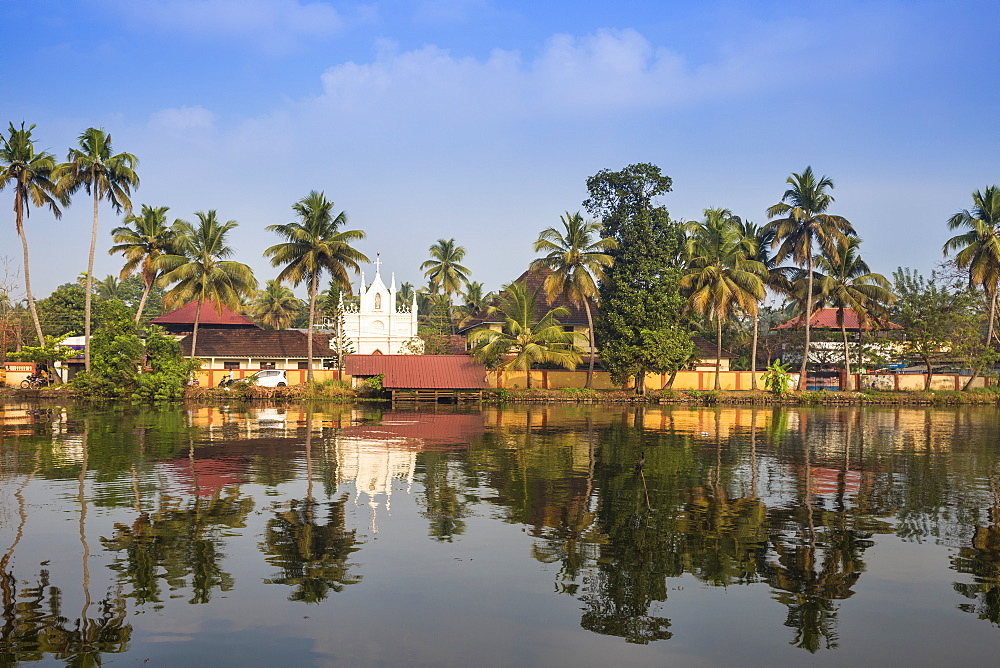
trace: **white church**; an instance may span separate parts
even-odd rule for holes
[[[381,260],[376,257],[374,278],[371,284],[366,286],[364,272],[360,273],[360,302],[357,306],[341,304],[344,320],[344,337],[353,343],[353,352],[359,354],[384,354],[388,355],[412,353],[414,344],[417,350],[422,350],[422,342],[417,338],[418,321],[416,293],[410,306],[396,306],[397,294],[394,272],[391,276],[390,287],[386,287],[380,275]],[[333,323],[327,323],[326,327],[331,327]]]

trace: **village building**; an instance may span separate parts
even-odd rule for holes
[[[394,272],[387,288],[380,274],[381,260],[375,259],[375,275],[371,284],[366,285],[364,273],[361,273],[359,297],[359,303],[355,305],[341,303],[343,335],[353,353],[365,355],[387,355],[410,354],[423,348],[418,336],[418,311],[415,293],[411,305],[397,305],[397,292]],[[336,323],[327,321],[322,327],[327,330],[336,330]]]

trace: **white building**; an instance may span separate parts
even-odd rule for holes
[[[371,284],[366,286],[363,271],[360,283],[360,302],[358,306],[342,305],[344,316],[344,337],[353,344],[353,352],[359,354],[406,354],[414,351],[403,347],[409,342],[415,342],[417,349],[422,349],[422,342],[417,338],[418,324],[416,294],[409,306],[396,307],[397,294],[394,275],[392,273],[390,287],[386,287],[380,275],[380,259],[375,259],[376,274]]]

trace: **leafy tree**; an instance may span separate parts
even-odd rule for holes
[[[136,309],[136,325],[140,322],[148,299],[160,274],[154,264],[159,256],[176,252],[175,246],[178,232],[176,228],[166,224],[166,213],[170,207],[153,207],[143,204],[139,216],[131,215],[125,218],[124,225],[115,228],[112,232],[115,245],[109,250],[109,254],[122,253],[126,260],[120,274],[121,279],[126,279],[138,270],[144,286],[142,296]]]
[[[584,306],[588,324],[589,358],[586,387],[591,388],[594,365],[594,355],[596,346],[591,304],[599,295],[598,284],[604,277],[604,271],[614,263],[608,252],[617,248],[617,242],[612,238],[595,239],[603,227],[597,221],[586,222],[579,212],[572,214],[567,211],[560,219],[563,226],[562,231],[552,227],[543,230],[533,245],[534,252],[544,252],[544,256],[532,261],[531,269],[549,269],[553,272],[546,277],[544,285],[549,304],[560,295],[574,304]]]
[[[679,289],[683,269],[681,226],[670,219],[666,208],[653,205],[653,199],[670,191],[672,181],[654,165],[642,163],[628,166],[619,172],[603,170],[587,180],[589,195],[583,206],[603,223],[602,237],[614,239],[618,247],[608,251],[614,262],[601,283],[598,316],[595,323],[596,341],[601,353],[602,364],[617,383],[634,376],[637,395],[645,393],[645,376],[647,372],[673,373],[690,358],[694,348],[689,335],[681,321],[685,303]]]
[[[120,281],[112,275],[108,275],[104,279],[94,282],[94,289],[96,294],[101,300],[118,299],[124,302],[120,291],[121,287]]]
[[[134,155],[125,152],[114,154],[112,146],[112,137],[105,130],[91,127],[86,129],[79,137],[79,148],[70,148],[66,162],[58,166],[56,173],[60,188],[68,195],[81,188],[93,196],[93,219],[85,288],[85,366],[88,371],[91,367],[91,355],[90,348],[91,328],[90,321],[93,284],[93,266],[97,240],[99,203],[102,199],[108,201],[116,212],[124,211],[131,215],[131,189],[139,187],[139,179],[134,170],[139,162]]]
[[[145,352],[143,344],[137,333],[131,312],[119,299],[99,303],[97,315],[101,326],[94,335],[94,342],[91,369],[78,373],[72,384],[83,392],[92,396],[113,398],[130,397],[137,386],[139,371]]]
[[[37,307],[44,332],[55,335],[65,335],[69,332],[80,332],[84,330],[85,310],[85,290],[79,283],[67,283],[59,286],[48,296],[38,301]]]
[[[687,258],[687,270],[680,284],[686,292],[691,309],[699,315],[715,321],[717,332],[717,360],[715,378],[715,390],[721,390],[720,376],[722,353],[722,326],[736,308],[756,319],[757,306],[765,295],[766,265],[754,259],[756,240],[742,235],[742,221],[727,209],[711,208],[705,210],[704,222],[692,222],[687,225],[688,233],[685,245],[685,254]]]
[[[822,250],[832,257],[836,255],[838,245],[846,242],[846,236],[855,234],[853,226],[845,218],[825,213],[835,199],[826,191],[834,188],[833,181],[824,175],[817,180],[810,165],[800,174],[794,173],[785,180],[790,186],[783,195],[781,201],[767,209],[768,218],[776,218],[767,225],[774,235],[773,245],[777,247],[775,262],[780,263],[789,256],[800,266],[804,266],[807,278],[805,321],[805,341],[800,371],[799,390],[806,387],[810,342],[812,311],[814,244],[818,244]]]
[[[466,249],[461,246],[456,246],[454,238],[446,240],[441,238],[429,248],[431,258],[420,265],[420,269],[425,271],[425,276],[429,279],[432,294],[442,293],[447,296],[449,322],[453,328],[453,316],[452,307],[453,295],[460,291],[462,285],[468,282],[470,270],[461,264],[466,254]]]
[[[23,121],[19,130],[9,123],[8,136],[0,136],[0,191],[11,185],[14,192],[15,227],[22,244],[23,258],[23,270],[27,300],[38,342],[44,341],[44,336],[31,287],[29,263],[29,252],[23,222],[30,214],[30,206],[49,208],[57,220],[62,214],[59,204],[68,204],[68,197],[58,189],[53,176],[56,166],[54,155],[45,151],[36,152],[32,135],[35,125],[25,128]]]
[[[337,231],[347,220],[346,213],[332,214],[334,203],[326,199],[323,192],[312,191],[292,207],[300,220],[296,222],[267,226],[268,230],[276,233],[287,241],[270,247],[264,251],[264,256],[271,258],[272,267],[284,266],[276,280],[280,282],[287,281],[294,285],[307,282],[309,292],[309,315],[307,349],[308,363],[307,378],[310,383],[313,379],[313,332],[320,274],[326,271],[346,289],[350,284],[348,269],[359,272],[359,262],[369,262],[368,258],[350,244],[364,238],[366,234],[359,230]]]
[[[562,307],[551,309],[540,318],[536,317],[537,294],[528,290],[524,283],[517,282],[509,284],[498,298],[496,306],[490,306],[491,312],[499,313],[504,321],[500,332],[490,329],[478,329],[468,338],[473,347],[471,355],[492,368],[524,370],[527,376],[527,388],[532,388],[531,366],[536,363],[553,363],[572,370],[582,361],[579,350],[574,344],[574,333],[564,331],[557,318],[567,314],[567,310]]]
[[[184,359],[179,341],[169,335],[161,327],[151,326],[146,334],[145,345],[146,368],[138,375],[137,384],[131,398],[147,401],[168,401],[182,398],[185,387],[190,376],[199,366],[197,362]]]
[[[201,311],[205,303],[224,304],[235,310],[241,310],[241,298],[253,295],[258,286],[250,267],[242,263],[225,260],[235,252],[227,243],[227,234],[239,224],[234,219],[223,223],[218,219],[215,209],[206,213],[197,211],[198,223],[197,228],[185,220],[174,223],[178,233],[177,244],[173,254],[163,254],[153,262],[154,269],[162,271],[162,283],[174,286],[166,293],[166,303],[171,306],[178,306],[191,301],[197,302],[192,338],[191,357],[196,357],[196,347]]]
[[[251,306],[249,315],[269,329],[284,329],[289,327],[304,307],[301,300],[295,297],[291,289],[282,285],[276,280],[267,280],[265,289],[258,292]]]
[[[63,340],[69,336],[73,336],[74,332],[69,332],[61,335],[49,335],[45,336],[44,344],[39,346],[23,346],[19,352],[9,354],[11,359],[30,362],[37,364],[43,364],[55,371],[54,362],[65,362],[78,356],[78,351],[72,347],[61,345]]]

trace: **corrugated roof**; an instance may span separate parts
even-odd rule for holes
[[[406,412],[384,412],[380,421],[370,424],[351,425],[342,429],[343,437],[392,441],[395,448],[397,439],[405,439],[411,446],[421,450],[431,450],[438,446],[449,446],[466,445],[482,436],[484,432],[485,418],[482,413],[428,413]]]
[[[245,327],[255,329],[261,329],[251,319],[235,312],[223,304],[219,304],[212,302],[205,302],[200,313],[199,327],[216,325]],[[195,319],[197,304],[195,300],[175,310],[152,319],[152,323],[160,325],[193,324]]]
[[[582,305],[575,305],[561,296],[548,303],[543,284],[546,278],[553,273],[551,269],[534,271],[527,270],[513,282],[524,282],[529,292],[538,291],[535,316],[539,319],[552,309],[559,307],[567,308],[569,315],[557,318],[562,325],[570,325],[587,326],[586,311]],[[496,313],[492,313],[486,308],[474,314],[461,328],[458,332],[463,333],[483,323],[494,323],[503,322],[502,317]],[[499,302],[494,299],[491,305],[496,306]]]
[[[347,355],[345,363],[345,372],[352,376],[373,376],[384,374],[382,384],[385,389],[489,389],[486,377],[486,368],[467,355]]]
[[[305,359],[307,355],[308,334],[295,330],[231,329],[226,330],[206,329],[199,329],[196,353],[199,357],[266,358],[294,358]],[[314,334],[313,354],[315,358],[334,357],[334,352],[328,348],[329,335]],[[183,355],[190,356],[192,334],[188,334],[181,341]]]
[[[867,324],[861,325],[856,311],[849,309],[844,309],[843,321],[846,329],[850,331],[865,330],[863,331],[892,329],[899,330],[903,327],[888,321],[879,321],[872,318]],[[839,330],[841,326],[837,319],[838,308],[821,308],[813,312],[810,322],[810,328],[834,329]],[[775,328],[776,329],[789,329],[804,326],[803,316],[801,315]]]

